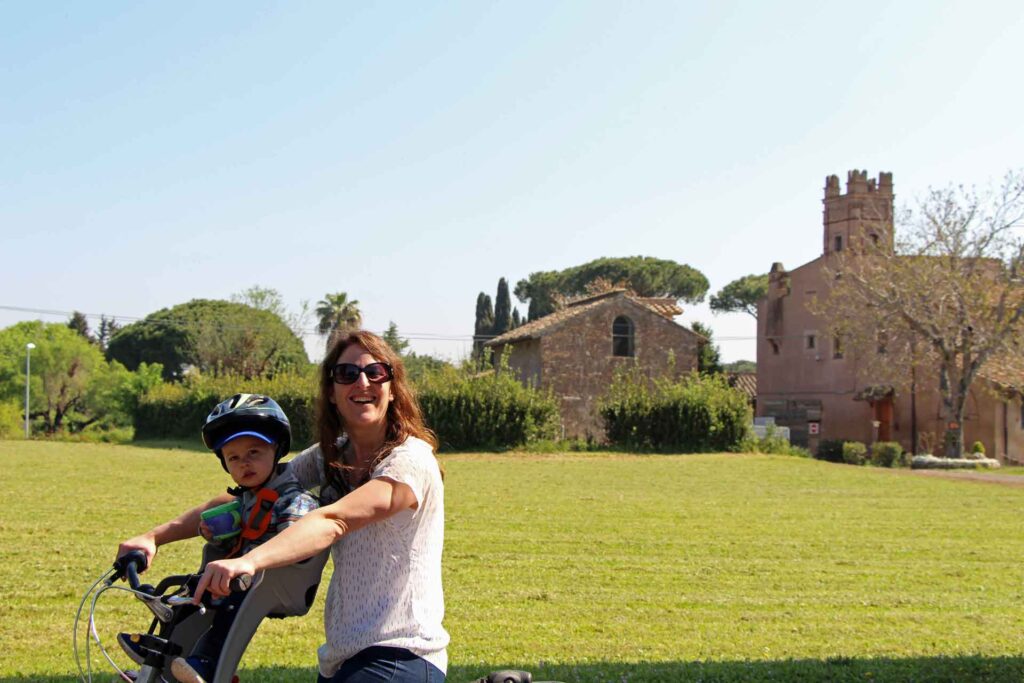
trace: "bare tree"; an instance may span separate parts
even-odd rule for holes
[[[275,289],[253,285],[247,289],[231,295],[230,299],[232,302],[245,304],[254,308],[268,311],[278,316],[292,331],[300,339],[304,337],[308,327],[311,313],[309,300],[300,300],[298,313],[292,313],[287,309],[279,292]]]
[[[987,363],[997,358],[1013,359],[1024,351],[1024,242],[1020,231],[1024,217],[1024,172],[1010,172],[997,188],[983,192],[961,186],[929,191],[916,210],[905,212],[896,240],[879,239],[879,224],[867,227],[849,249],[831,254],[825,270],[831,284],[827,296],[811,305],[813,313],[826,314],[832,322],[832,333],[857,357],[864,375],[895,385],[904,384],[911,378],[927,381],[929,371],[938,387],[945,426],[944,451],[948,457],[959,457],[963,451],[963,418],[969,390]]]

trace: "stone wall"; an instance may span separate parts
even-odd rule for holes
[[[598,400],[607,393],[616,368],[638,366],[638,370],[649,376],[661,376],[668,371],[670,350],[674,353],[676,374],[688,372],[697,366],[697,335],[664,317],[624,297],[609,300],[603,305],[587,311],[568,321],[541,338],[541,386],[552,390],[559,399],[565,437],[587,438],[604,441],[604,427],[597,410]],[[620,314],[628,317],[634,324],[634,358],[612,356],[612,323]]]

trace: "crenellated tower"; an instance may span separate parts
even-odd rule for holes
[[[842,195],[838,176],[832,174],[826,178],[823,203],[824,255],[849,249],[859,251],[867,240],[890,251],[894,245],[893,207],[894,201],[892,172],[880,172],[877,179],[867,177],[867,171],[850,170],[848,174],[846,193]]]

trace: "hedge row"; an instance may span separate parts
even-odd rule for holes
[[[427,425],[438,434],[443,450],[498,450],[524,446],[534,441],[554,438],[558,430],[558,405],[550,395],[521,385],[507,372],[491,372],[474,376],[449,368],[428,374],[420,381],[417,392]],[[247,380],[236,377],[191,377],[180,384],[163,384],[148,392],[141,400],[134,416],[135,439],[200,439],[200,431],[207,415],[220,400],[239,392],[264,393],[277,400],[290,418],[293,434],[293,450],[304,448],[315,441],[314,408],[316,374],[278,375],[271,379]]]
[[[536,441],[555,439],[559,430],[559,415],[557,402],[550,394],[522,385],[507,370],[487,372],[472,376],[451,368],[428,375],[420,384],[418,396],[427,424],[437,435],[444,450],[498,450],[521,447]]]
[[[288,416],[292,427],[292,450],[304,448],[313,442],[314,426],[313,396],[315,384],[315,374],[280,374],[270,379],[246,379],[234,376],[207,377],[203,376],[191,376],[181,383],[164,383],[152,389],[140,400],[134,416],[135,439],[180,439],[201,441],[201,429],[207,416],[218,402],[237,393],[259,393],[269,395],[277,401]]]
[[[909,464],[909,455],[903,451],[902,446],[897,442],[876,442],[871,445],[870,451],[865,444],[855,441],[845,441],[841,439],[828,439],[821,441],[814,457],[825,461],[858,465],[870,464],[875,466],[891,468],[896,467],[903,467]]]
[[[751,411],[744,394],[729,386],[722,376],[703,376],[693,373],[677,381],[660,380],[649,381],[632,367],[617,375],[608,394],[600,403],[600,411],[605,423],[607,437],[611,443],[633,449],[681,452],[715,452],[740,450],[748,434]]]

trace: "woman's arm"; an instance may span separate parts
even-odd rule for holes
[[[229,502],[235,498],[228,493],[224,493],[202,504],[183,513],[176,518],[158,526],[142,534],[122,542],[118,547],[117,558],[132,550],[140,550],[145,554],[148,568],[155,557],[158,547],[165,544],[194,537],[199,535],[199,525],[203,511],[224,503]]]
[[[328,548],[344,535],[376,522],[382,521],[403,510],[417,506],[416,496],[408,485],[385,478],[375,478],[328,506],[314,510],[277,535],[238,558],[208,563],[194,594],[193,602],[198,604],[207,589],[216,597],[228,595],[230,580],[243,574],[251,575],[260,570],[289,565],[311,557]]]

